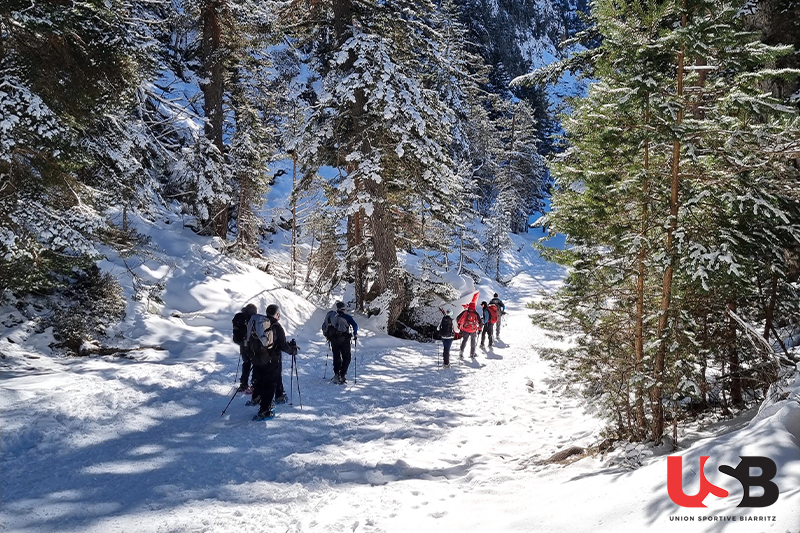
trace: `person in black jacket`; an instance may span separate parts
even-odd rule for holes
[[[273,333],[273,344],[271,348],[267,348],[267,358],[252,357],[254,362],[266,359],[263,364],[254,365],[255,386],[252,399],[260,401],[259,413],[254,416],[253,420],[263,420],[274,416],[273,400],[278,384],[281,380],[281,366],[282,352],[292,355],[296,354],[298,349],[294,341],[287,343],[284,330],[279,322],[280,312],[277,304],[270,304],[266,309],[266,315],[270,322],[270,327]]]
[[[243,334],[243,341],[239,343],[240,353],[242,360],[242,372],[240,380],[239,392],[247,392],[252,365],[250,356],[251,352],[246,342],[246,334]],[[257,308],[255,304],[249,303],[241,311],[244,320],[245,332],[246,332],[246,325],[250,318],[257,313]],[[252,392],[252,388],[250,388],[250,392]]]
[[[443,345],[443,368],[450,368],[450,362],[449,358],[451,346],[454,340],[455,334],[453,326],[453,314],[452,310],[448,309],[443,316],[438,329]]]

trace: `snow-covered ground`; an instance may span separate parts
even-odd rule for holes
[[[538,357],[538,348],[549,342],[531,322],[525,307],[542,289],[553,290],[564,276],[560,268],[542,262],[528,246],[506,259],[513,277],[507,287],[479,285],[482,301],[498,289],[507,307],[500,342],[474,360],[458,361],[456,346],[452,369],[438,368],[440,344],[403,341],[380,334],[364,317],[354,316],[362,327],[347,387],[330,384],[331,364],[319,329],[325,312],[282,286],[274,277],[219,254],[210,241],[181,228],[177,218],[140,227],[160,248],[149,260],[123,259],[111,253],[101,266],[117,275],[130,292],[129,268],[150,283],[163,282],[163,302],[130,302],[119,344],[156,347],[133,352],[127,357],[63,358],[49,352],[50,334],[33,334],[30,323],[11,307],[0,308],[1,465],[0,482],[0,530],[10,532],[281,532],[532,531],[555,532],[724,531],[798,533],[800,524],[800,380],[789,385],[790,396],[764,408],[752,421],[738,420],[707,430],[682,451],[686,494],[697,493],[699,456],[709,456],[705,477],[732,493],[728,498],[706,497],[707,509],[680,508],[667,495],[667,451],[630,450],[643,465],[634,471],[605,456],[587,457],[567,465],[541,462],[562,448],[597,443],[601,424],[577,400],[565,397],[553,383],[550,367]],[[281,304],[283,325],[301,348],[292,404],[279,406],[276,420],[251,422],[254,411],[240,394],[220,417],[237,381],[238,348],[229,341],[231,315],[247,302]],[[737,481],[716,471],[720,464],[735,466],[746,455],[765,455],[777,462],[780,500],[768,508],[735,508],[743,492]],[[290,361],[284,358],[284,384],[290,390]],[[471,297],[470,287],[465,287],[463,302]],[[518,239],[520,247],[536,235]],[[727,521],[699,521],[708,516]]]

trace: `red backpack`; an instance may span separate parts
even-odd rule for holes
[[[479,317],[476,311],[468,309],[460,314],[458,318],[458,324],[460,331],[468,333],[474,333],[478,331],[479,327]]]
[[[494,324],[497,322],[498,318],[498,311],[497,306],[493,304],[489,304],[488,307],[490,318],[489,317],[489,322],[490,324]]]

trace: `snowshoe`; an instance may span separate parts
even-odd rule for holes
[[[275,416],[275,411],[272,409],[265,411],[260,411],[253,417],[252,421],[261,421],[274,418]]]
[[[283,404],[287,403],[288,399],[286,395],[282,393],[282,395],[277,396],[274,401],[277,404]]]
[[[260,405],[260,396],[255,396],[257,397],[253,397],[244,404],[247,406],[253,406]]]
[[[448,369],[450,368],[450,364],[444,364],[443,366],[442,364],[442,369]]]

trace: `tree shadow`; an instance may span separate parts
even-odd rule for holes
[[[164,361],[113,360],[100,369],[93,365],[76,365],[73,371],[92,381],[117,382],[118,388],[104,401],[131,400],[135,405],[120,410],[117,417],[110,408],[89,422],[90,414],[62,405],[41,404],[28,435],[4,439],[1,487],[5,523],[18,530],[80,530],[114,516],[134,515],[155,502],[172,508],[210,496],[233,503],[249,503],[247,492],[222,489],[255,482],[296,483],[328,482],[379,485],[407,479],[451,478],[465,475],[471,461],[464,459],[448,467],[421,468],[401,462],[370,464],[371,457],[336,460],[332,450],[354,450],[404,446],[408,439],[433,440],[462,423],[462,415],[447,409],[448,402],[461,396],[454,386],[459,374],[434,372],[433,357],[423,358],[418,365],[399,364],[419,355],[417,350],[398,347],[359,355],[359,382],[343,388],[320,379],[323,361],[318,357],[299,358],[297,368],[304,407],[277,405],[278,418],[261,423],[250,420],[256,408],[245,408],[243,396],[235,398],[225,417],[220,417],[236,379],[233,354],[217,357],[228,368],[221,374],[215,366],[199,360],[192,374],[170,383],[147,378],[151,372],[180,372],[182,363],[173,355]],[[3,411],[3,417],[30,416],[27,405],[19,405]],[[325,355],[325,345],[309,342],[309,351]],[[288,393],[290,364],[285,360],[283,378]],[[98,432],[94,435],[76,435],[80,431]]]

